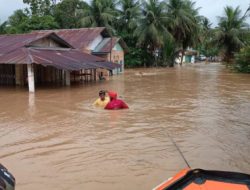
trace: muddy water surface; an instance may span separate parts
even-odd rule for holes
[[[0,161],[17,177],[17,190],[77,190],[88,189],[121,190],[134,189],[141,190],[150,189],[171,176],[181,169],[185,168],[186,164],[173,144],[171,138],[176,142],[191,167],[196,168],[228,170],[250,173],[250,75],[230,73],[222,66],[218,64],[199,64],[201,65],[179,67],[171,69],[145,69],[127,70],[124,75],[114,76],[110,81],[100,82],[79,86],[50,88],[48,87],[38,88],[35,94],[29,94],[26,89],[0,87]],[[91,105],[100,89],[115,89],[130,106],[130,110],[110,111],[93,108]]]

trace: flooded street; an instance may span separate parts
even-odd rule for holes
[[[214,63],[163,69],[136,69],[126,70],[124,75],[115,76],[109,81],[99,82],[80,86],[49,88],[51,87],[39,87],[35,94],[29,94],[27,89],[0,87],[0,163],[4,164],[13,174],[17,181],[17,190],[79,190],[83,189],[124,190],[132,189],[143,190],[152,188],[187,166],[172,141],[175,142],[192,168],[226,170],[250,173],[250,75],[231,73],[222,65]],[[115,90],[130,106],[130,110],[109,111],[95,108],[91,105],[97,97],[100,89]]]

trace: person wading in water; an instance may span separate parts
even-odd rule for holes
[[[102,91],[99,91],[99,98],[92,104],[95,106],[103,108],[107,105],[110,100],[109,97],[106,96],[106,92],[104,90],[100,90]]]
[[[123,100],[117,99],[117,93],[115,92],[109,91],[108,94],[110,98],[110,102],[106,105],[104,109],[111,110],[123,109],[127,109],[129,108],[128,106]]]

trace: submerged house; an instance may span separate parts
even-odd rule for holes
[[[86,52],[81,51],[78,46],[64,39],[54,32],[45,32],[43,33],[36,33],[13,35],[0,35],[0,85],[28,85],[30,92],[35,92],[35,84],[50,83],[56,83],[70,85],[72,78],[72,73],[77,72],[77,76],[79,80],[96,80],[96,73],[98,69],[113,70],[120,67],[120,65],[107,61],[103,58],[92,55]]]
[[[60,37],[69,43],[76,48],[83,52],[94,55],[98,56],[105,59],[107,61],[120,64],[120,67],[113,70],[113,74],[118,74],[123,72],[124,70],[124,55],[127,51],[128,53],[128,48],[125,43],[121,38],[111,36],[105,27],[97,27],[93,28],[88,28],[70,29],[48,30],[34,31],[36,34],[36,32],[43,33],[50,32],[54,32]]]

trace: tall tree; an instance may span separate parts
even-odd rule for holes
[[[58,24],[55,21],[53,17],[49,15],[45,16],[30,15],[22,10],[16,10],[13,15],[9,17],[8,22],[8,26],[7,24],[6,29],[7,33],[25,33],[34,30],[53,29],[58,28]]]
[[[51,0],[23,0],[23,3],[25,3],[29,5],[30,7],[31,13],[32,15],[41,16],[50,15],[51,13],[51,3],[53,3],[53,1]]]
[[[8,19],[8,24],[6,28],[7,33],[23,33],[28,31],[28,26],[29,18],[28,14],[23,11],[24,10],[18,9],[20,10],[16,10]]]
[[[233,57],[234,52],[239,52],[240,48],[247,44],[244,38],[246,31],[246,27],[249,25],[244,21],[246,21],[248,9],[246,13],[242,16],[241,11],[239,7],[233,8],[229,6],[228,6],[224,8],[224,16],[220,17],[218,17],[219,20],[218,27],[215,34],[215,38],[217,42],[218,45],[222,51],[225,59],[228,63]]]
[[[115,27],[117,31],[117,35],[123,38],[123,39],[126,43],[130,51],[128,54],[125,54],[126,66],[131,67],[135,67],[142,66],[142,58],[145,53],[145,50],[136,47],[137,40],[136,36],[132,35],[134,32],[137,26],[138,20],[141,14],[140,9],[140,5],[139,0],[120,0],[118,3],[118,9],[119,13],[118,17],[117,22],[115,25]]]
[[[175,40],[176,46],[180,47],[179,48],[182,53],[181,62],[181,65],[183,60],[184,51],[188,46],[192,46],[197,42],[198,36],[199,26],[198,22],[199,18],[198,9],[195,8],[195,3],[191,1],[187,0],[170,0],[167,4],[167,15],[168,13],[169,22],[168,29],[173,36]]]
[[[81,27],[81,20],[83,16],[83,14],[81,10],[86,8],[87,7],[87,3],[80,0],[62,0],[61,2],[56,5],[55,11],[54,13],[56,21],[58,22],[61,28],[77,28]]]
[[[158,55],[158,50],[163,47],[164,43],[167,38],[171,38],[171,36],[167,29],[168,21],[169,21],[166,12],[165,7],[165,3],[158,0],[147,0],[149,1],[144,0],[142,3],[142,17],[138,20],[138,25],[135,31],[135,34],[138,38],[138,45],[146,49],[152,56],[156,58]],[[155,63],[156,65],[156,60]]]
[[[118,5],[119,9],[119,14],[116,26],[119,37],[120,36],[125,40],[128,46],[134,46],[135,48],[136,42],[136,37],[130,34],[133,34],[137,26],[137,23],[140,16],[140,6],[139,1],[135,0],[120,0]]]
[[[88,6],[84,9],[83,10],[83,15],[82,22],[83,26],[88,27],[106,27],[110,32],[114,32],[115,31],[113,27],[112,27],[118,14],[118,12],[116,8],[117,3],[116,0],[92,0]]]
[[[118,26],[120,30],[126,32],[130,32],[134,30],[136,28],[138,19],[140,15],[140,5],[138,0],[120,0],[119,3],[120,10],[119,11],[119,15]]]
[[[203,16],[200,22],[199,40],[199,42],[196,47],[196,49],[198,49],[200,53],[208,57],[210,56],[214,56],[218,55],[218,49],[217,45],[214,44],[213,35],[214,37],[214,31],[212,28],[212,24],[209,20],[208,18],[204,17]]]
[[[1,24],[0,25],[0,34],[5,34],[6,33],[7,21],[6,21]]]

